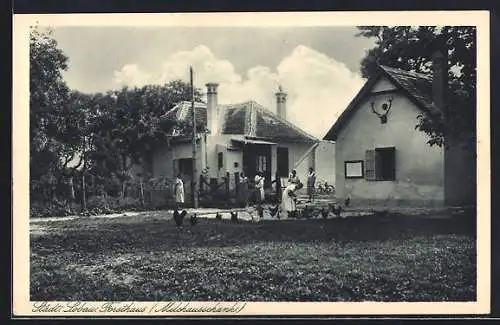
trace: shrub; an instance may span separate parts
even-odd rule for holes
[[[74,215],[79,212],[79,206],[76,204],[69,201],[56,198],[48,202],[34,201],[30,202],[30,217],[39,218],[50,217],[54,217]]]

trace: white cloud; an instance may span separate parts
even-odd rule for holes
[[[189,81],[189,65],[193,66],[195,83],[197,87],[203,87],[208,82],[219,82],[219,104],[235,103],[251,99],[255,100],[275,112],[275,93],[280,83],[288,94],[287,111],[288,119],[306,131],[318,137],[322,137],[328,130],[342,111],[346,108],[350,101],[360,89],[364,81],[359,74],[351,72],[344,64],[324,54],[302,45],[297,47],[279,63],[274,72],[268,67],[258,66],[249,69],[244,77],[238,74],[230,61],[216,57],[207,46],[200,45],[188,51],[179,51],[170,56],[164,61],[160,71],[147,72],[142,70],[136,65],[132,64],[124,66],[121,70],[115,72],[115,83],[119,85],[140,86],[149,83],[157,84],[180,78]]]

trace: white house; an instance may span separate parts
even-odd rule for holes
[[[339,198],[351,198],[353,204],[438,206],[443,205],[475,205],[476,181],[476,169],[475,142],[466,143],[462,140],[450,139],[448,147],[429,146],[428,136],[415,128],[418,122],[417,116],[425,113],[435,119],[451,118],[447,112],[448,80],[448,63],[445,56],[438,52],[433,56],[433,75],[417,73],[381,66],[376,74],[369,79],[326,135],[325,139],[336,141],[336,190]]]
[[[197,130],[205,130],[198,132],[196,166],[198,174],[203,170],[207,171],[208,179],[219,181],[229,172],[231,179],[231,189],[235,185],[236,174],[243,172],[252,180],[257,171],[262,171],[266,178],[266,187],[270,187],[277,174],[280,178],[287,178],[290,171],[296,169],[299,177],[305,182],[309,166],[315,168],[319,177],[332,183],[335,172],[333,154],[334,146],[333,142],[320,140],[286,120],[286,106],[287,94],[280,88],[276,95],[276,114],[252,100],[236,104],[219,105],[217,97],[218,83],[207,83],[207,103],[196,102],[195,106]],[[186,185],[186,192],[190,193],[190,183],[192,175],[192,138],[181,133],[175,133],[171,138],[169,144],[159,148],[154,152],[151,161],[151,169],[154,177],[174,177],[177,173],[181,174]],[[191,102],[181,102],[165,114],[167,118],[172,118],[192,124],[192,115]]]

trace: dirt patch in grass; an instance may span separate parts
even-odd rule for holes
[[[361,217],[349,219],[277,221],[266,221],[256,224],[201,219],[195,227],[185,226],[179,231],[170,219],[161,215],[140,218],[136,217],[46,223],[47,233],[31,235],[31,300],[130,300],[141,301],[182,300],[313,301],[475,301],[475,219],[463,217],[453,220],[421,218],[392,215],[381,218]]]

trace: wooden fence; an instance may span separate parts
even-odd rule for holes
[[[204,176],[200,174],[199,187],[199,201],[206,203],[218,203],[218,201],[233,202],[236,200],[242,189],[240,179],[239,173],[234,173],[234,186],[231,186],[231,175],[228,171],[220,183],[214,178],[210,179],[210,181]],[[276,174],[274,179],[267,183],[265,187],[266,196],[266,200],[277,202],[281,201],[282,188],[280,175]],[[255,194],[255,185],[254,180],[250,179],[248,181],[249,198],[251,202]]]

